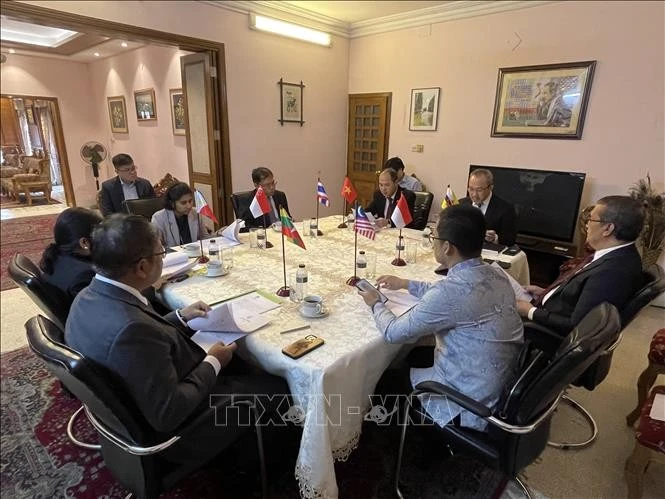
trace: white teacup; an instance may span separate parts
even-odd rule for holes
[[[320,295],[308,295],[303,298],[301,307],[301,311],[303,315],[312,317],[320,315],[324,312],[323,299]]]
[[[212,260],[207,263],[207,275],[211,277],[220,276],[224,274],[224,268],[221,262]]]

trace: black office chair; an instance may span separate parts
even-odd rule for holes
[[[402,422],[403,426],[398,455],[395,480],[395,492],[399,498],[403,498],[398,484],[407,429],[410,421],[425,422],[453,451],[469,455],[515,479],[529,498],[529,491],[516,475],[538,457],[546,446],[553,413],[567,386],[585,371],[611,343],[620,330],[620,317],[615,307],[605,302],[592,310],[562,342],[552,356],[536,350],[527,342],[522,353],[522,367],[520,376],[494,410],[449,387],[430,381],[418,384],[409,396],[409,402],[404,409]],[[452,424],[440,427],[431,420],[418,401],[417,396],[423,394],[448,397],[452,401],[488,422],[488,432],[481,432]]]
[[[240,218],[240,214],[249,210],[249,206],[250,206],[253,199],[253,191],[241,191],[243,192],[232,193],[230,197],[231,197],[232,204],[234,211],[236,219]],[[246,228],[241,229],[241,232],[246,232],[250,229]]]
[[[659,265],[654,264],[642,272],[644,285],[620,311],[621,321],[621,331],[615,340],[583,374],[571,384],[575,386],[583,387],[592,392],[605,378],[609,372],[614,351],[618,346],[622,338],[623,332],[641,310],[660,294],[665,291],[665,273]],[[549,442],[550,446],[565,450],[570,449],[580,449],[588,446],[597,438],[598,428],[593,416],[579,403],[566,395],[562,399],[585,418],[590,428],[590,437],[580,442]],[[528,321],[525,325],[525,335],[529,338],[547,341],[551,345],[544,350],[552,351],[561,340],[561,336],[545,327]]]
[[[433,200],[433,194],[429,192],[421,192],[417,191],[415,194],[415,198],[413,220],[411,228],[419,230],[424,230],[427,224]]]
[[[60,289],[48,283],[43,280],[41,270],[26,256],[17,252],[12,257],[8,266],[8,273],[11,278],[32,300],[44,313],[48,318],[59,326],[63,330],[71,304],[70,298]]]
[[[135,199],[128,200],[124,200],[121,205],[123,210],[127,213],[143,216],[149,220],[151,220],[154,213],[164,208],[164,198],[158,197],[153,198]]]
[[[99,434],[103,459],[111,474],[133,494],[141,498],[157,498],[161,492],[169,489],[182,478],[202,466],[205,462],[195,462],[179,465],[162,460],[158,454],[178,441],[181,433],[190,425],[200,424],[200,417],[208,417],[206,411],[189,419],[182,427],[169,434],[160,438],[143,417],[120,379],[107,369],[58,341],[58,327],[43,316],[35,316],[25,323],[29,346],[45,363],[50,372],[60,380],[83,404],[82,408]],[[267,486],[261,429],[260,425],[255,425],[261,470],[261,477],[264,496],[267,492]],[[251,406],[250,401],[239,401],[233,404]]]

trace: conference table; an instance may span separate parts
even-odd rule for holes
[[[354,233],[350,228],[338,229],[342,216],[332,216],[318,220],[323,236],[313,237],[303,235],[306,251],[286,240],[284,244],[288,286],[300,262],[304,263],[308,272],[308,293],[322,295],[328,314],[323,318],[306,318],[299,314],[299,304],[281,297],[281,306],[268,312],[272,322],[238,341],[238,355],[287,380],[303,430],[295,472],[301,495],[306,498],[336,498],[338,494],[334,464],[336,460],[346,460],[358,444],[363,421],[370,420],[370,397],[382,373],[399,353],[401,346],[387,344],[377,329],[372,315],[355,288],[345,283],[354,273]],[[181,308],[199,299],[211,304],[255,289],[273,294],[284,285],[281,234],[268,228],[267,238],[274,246],[268,249],[249,248],[248,234],[239,234],[242,244],[233,248],[233,267],[223,277],[206,277],[204,269],[194,268],[189,278],[179,282],[168,283],[160,290],[163,301],[172,308]],[[403,266],[390,265],[396,254],[399,229],[379,230],[374,241],[358,234],[358,251],[363,250],[371,257],[376,256],[376,276],[390,274],[409,279],[431,281],[444,278],[432,272],[438,267],[431,248],[427,248],[421,232],[404,229],[402,233],[408,245],[418,244],[416,261]],[[311,333],[324,340],[324,345],[296,360],[282,354],[282,348]],[[511,263],[510,271],[521,282],[528,283],[528,267],[523,253],[510,257],[493,253],[490,257]],[[284,334],[279,332],[305,324],[312,328]],[[295,225],[302,232],[302,222]]]

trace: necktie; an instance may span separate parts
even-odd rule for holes
[[[535,300],[534,305],[537,306],[541,306],[544,298],[549,292],[556,288],[565,284],[588,264],[593,260],[594,253],[590,253],[583,258],[579,263],[560,275],[554,282],[547,287],[539,297]]]
[[[392,200],[390,197],[386,197],[386,200],[384,212],[384,219],[388,219],[392,213]]]

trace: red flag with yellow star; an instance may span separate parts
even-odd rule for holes
[[[346,200],[351,205],[357,197],[357,193],[351,181],[347,176],[344,181],[342,189],[341,194]]]

